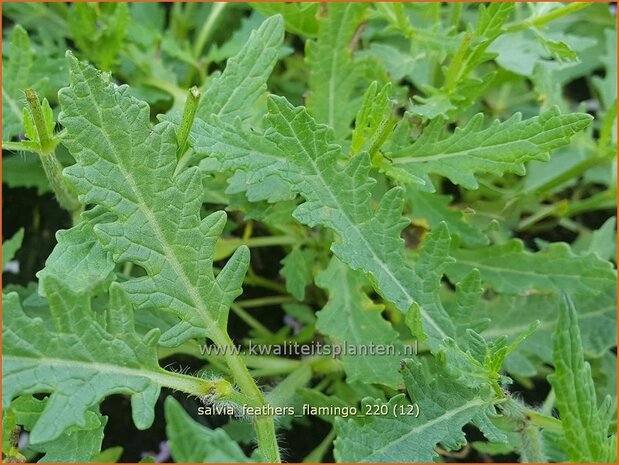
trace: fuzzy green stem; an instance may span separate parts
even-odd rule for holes
[[[26,89],[25,93],[28,106],[33,119],[38,136],[41,149],[41,152],[46,153],[53,152],[55,148],[55,144],[49,133],[41,105],[37,93],[32,89]]]
[[[62,166],[55,156],[55,147],[57,143],[49,133],[41,105],[37,93],[31,89],[26,89],[25,93],[27,102],[37,134],[40,149],[38,153],[41,160],[44,171],[52,189],[53,190],[60,205],[65,209],[71,213],[74,223],[79,220],[79,216],[83,207],[77,196],[69,186],[62,174]]]
[[[177,132],[177,159],[181,159],[187,148],[187,142],[195,117],[201,96],[200,90],[194,86],[188,90],[183,113]]]
[[[226,363],[230,370],[242,394],[251,400],[252,404],[260,406],[268,404],[240,355],[232,350],[227,350],[224,356]],[[281,459],[275,431],[274,417],[266,415],[256,415],[253,419],[257,439],[258,447],[264,457],[265,461],[272,463],[280,463]],[[221,347],[227,347],[231,349],[234,345],[231,339],[225,332],[216,332],[211,337],[212,341]]]
[[[152,379],[162,386],[180,391],[200,397],[210,396],[215,400],[228,400],[240,405],[245,405],[258,406],[253,400],[236,391],[231,383],[223,379],[215,380],[207,380],[178,373],[171,372],[161,369],[160,373],[152,375]]]
[[[534,425],[530,424],[525,426],[520,433],[521,441],[521,463],[543,463],[547,462],[543,449],[541,434],[539,428]]]
[[[2,141],[2,149],[7,151],[18,152],[24,151],[25,152],[39,153],[39,150],[28,142],[23,142]]]

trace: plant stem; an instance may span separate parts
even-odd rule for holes
[[[329,432],[316,448],[315,448],[303,459],[303,463],[320,463],[331,446],[336,435],[334,427]]]
[[[609,209],[616,210],[616,187],[613,187],[600,192],[582,200],[576,201],[569,204],[567,211],[564,216],[568,217],[573,216],[587,211]]]
[[[212,4],[213,5],[211,11],[198,36],[195,42],[194,51],[194,55],[197,59],[201,54],[208,40],[214,31],[214,27],[222,13],[227,5],[225,2],[217,2]]]
[[[506,26],[506,32],[509,33],[531,28],[532,27],[537,27],[561,17],[588,7],[591,3],[582,3],[571,3],[565,6],[555,9],[544,15],[530,17],[525,20]]]
[[[231,349],[235,346],[234,345],[228,334],[223,331],[215,331],[211,337],[213,342],[223,348],[228,348],[231,350],[226,350],[224,356],[227,365],[230,369],[241,392],[255,404],[259,406],[267,405],[266,401],[263,395],[240,355]],[[272,416],[264,415],[256,415],[253,419],[257,439],[258,447],[267,462],[280,463],[281,459],[276,438],[274,420]]]
[[[252,299],[241,300],[236,303],[243,308],[252,308],[278,304],[294,302],[294,298],[287,295],[283,296],[269,296]]]
[[[16,152],[24,151],[28,152],[39,153],[39,150],[35,147],[27,143],[22,142],[2,141],[2,149],[4,150]]]
[[[542,441],[539,429],[537,426],[530,424],[525,426],[520,433],[521,441],[521,463],[543,463],[547,462],[545,455],[543,451]]]
[[[185,91],[178,86],[170,82],[165,81],[160,79],[149,77],[141,81],[142,84],[148,85],[159,89],[169,93],[174,99],[174,106],[179,107],[182,105],[186,97]]]
[[[177,132],[177,159],[180,159],[186,151],[188,137],[190,133],[201,96],[200,90],[195,86],[194,86],[188,90],[183,113]]]
[[[44,171],[52,189],[53,190],[60,205],[70,213],[74,224],[79,221],[79,215],[83,210],[83,206],[74,191],[70,188],[62,174],[62,166],[55,156],[55,148],[58,142],[50,135],[41,104],[37,94],[33,89],[26,89],[25,92],[28,106],[37,133],[40,150],[38,152]]]
[[[276,282],[251,273],[244,279],[244,284],[252,286],[256,286],[282,293],[283,294],[287,293],[286,287]]]
[[[26,89],[25,92],[27,103],[35,125],[42,153],[46,153],[53,152],[55,148],[55,143],[49,133],[41,105],[37,93],[32,89]]]
[[[230,309],[249,326],[258,332],[266,336],[270,336],[273,334],[269,330],[246,311],[239,305],[235,303],[232,303]]]

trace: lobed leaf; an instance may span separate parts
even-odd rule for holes
[[[361,69],[352,58],[352,43],[357,30],[365,16],[367,5],[363,3],[347,2],[345,3],[335,3],[328,5],[326,17],[320,19],[318,35],[315,41],[307,41],[306,46],[306,59],[309,69],[309,94],[306,101],[307,109],[317,122],[326,124],[334,130],[336,140],[344,139],[350,132],[350,125],[356,112],[356,105],[352,103],[354,91],[361,77]]]
[[[387,415],[366,416],[360,419],[345,420],[336,418],[336,429],[338,436],[335,442],[334,456],[338,462],[406,462],[431,463],[439,457],[434,447],[441,443],[447,450],[457,449],[466,443],[462,428],[468,423],[487,424],[489,416],[493,414],[493,400],[487,393],[455,384],[435,364],[431,369],[436,371],[427,371],[420,361],[411,359],[403,366],[402,373],[408,394],[416,407],[411,407],[404,394],[397,395],[386,404]],[[380,400],[365,399],[362,405],[362,409],[375,405],[380,409],[385,404]]]
[[[76,164],[66,169],[65,174],[84,203],[94,205],[111,214],[92,227],[104,250],[112,253],[113,262],[131,262],[144,268],[147,276],[127,281],[121,284],[138,308],[171,312],[179,318],[179,323],[162,335],[161,344],[177,345],[191,337],[211,337],[222,343],[230,304],[241,291],[240,287],[249,262],[249,250],[245,247],[239,248],[218,276],[214,276],[212,266],[215,243],[225,224],[225,212],[216,212],[201,220],[201,176],[198,168],[189,168],[176,176],[176,142],[174,127],[165,121],[151,128],[148,105],[128,95],[127,86],[117,86],[101,73],[69,56],[71,71],[71,85],[60,92],[61,111],[60,120],[66,131],[63,142],[76,159]]]
[[[394,148],[389,159],[383,160],[381,167],[387,174],[402,180],[406,175],[424,179],[430,174],[439,174],[468,189],[475,189],[479,186],[475,175],[482,173],[489,173],[497,175],[508,173],[525,174],[524,162],[535,160],[548,161],[550,151],[568,144],[572,136],[591,124],[592,116],[581,113],[563,114],[555,107],[538,116],[522,121],[520,113],[503,122],[495,121],[489,127],[483,128],[484,115],[480,113],[474,117],[462,128],[457,128],[453,134],[445,138],[442,135],[445,121],[440,118],[433,119],[417,140],[410,145]]]
[[[3,405],[5,409],[16,396],[40,393],[50,394],[46,406],[31,430],[30,440],[33,445],[57,439],[71,427],[86,427],[90,410],[110,394],[123,393],[131,396],[134,422],[139,429],[149,428],[154,418],[153,408],[159,394],[161,381],[165,378],[165,372],[159,368],[156,349],[159,331],[155,329],[140,337],[134,330],[132,311],[125,292],[116,284],[111,287],[109,310],[103,322],[93,313],[89,297],[72,292],[51,275],[43,281],[51,313],[52,329],[40,318],[30,318],[24,312],[16,293],[3,294]]]
[[[342,362],[349,382],[376,383],[396,387],[403,381],[399,372],[399,361],[404,348],[397,331],[381,315],[384,306],[374,304],[362,288],[367,285],[367,281],[361,273],[353,271],[334,256],[327,268],[316,276],[316,284],[329,292],[329,301],[317,314],[316,328],[323,334],[328,335],[334,343],[341,344],[345,343],[359,347],[373,345],[393,346],[398,353],[391,355],[342,355]]]
[[[166,432],[172,457],[176,463],[249,463],[254,462],[246,456],[237,443],[232,440],[222,428],[211,429],[195,422],[173,397],[169,396],[165,401]]]
[[[582,346],[575,308],[569,298],[565,297],[562,305],[556,330],[553,339],[553,356],[556,372],[548,377],[556,396],[556,402],[562,422],[564,437],[562,444],[570,460],[576,462],[617,462],[616,433],[609,438],[610,414],[615,408],[611,406],[611,400],[608,396],[602,405],[598,407],[590,366],[584,359]]]

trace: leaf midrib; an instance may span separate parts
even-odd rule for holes
[[[307,150],[305,146],[298,137],[296,132],[286,118],[282,118],[288,128],[294,136],[310,163],[314,171],[314,175],[318,177],[322,185],[322,189],[327,192],[330,198],[338,207],[350,228],[356,230],[364,245],[371,253],[375,261],[386,273],[408,299],[406,312],[415,300],[381,259],[377,255],[358,227],[349,216],[347,211],[342,208],[330,186],[324,179],[313,158]],[[437,323],[420,306],[420,312],[423,318],[436,329],[443,338],[448,337]],[[298,117],[298,114],[293,117]]]
[[[145,217],[151,226],[171,267],[180,279],[187,293],[192,300],[195,307],[200,313],[206,324],[207,329],[210,334],[215,334],[219,336],[216,340],[221,341],[223,337],[223,331],[219,328],[214,319],[210,317],[206,304],[190,281],[173,251],[171,245],[167,243],[159,225],[154,216],[148,207],[134,179],[125,168],[120,157],[117,154],[113,149],[111,153],[115,160],[117,165],[137,200],[136,205]],[[100,121],[104,120],[99,107],[93,97],[93,91],[88,80],[81,69],[79,69],[83,81],[88,87],[90,91],[88,95],[99,116]],[[98,127],[110,148],[114,147],[108,134],[102,126]],[[133,152],[132,144],[129,149]]]
[[[93,362],[44,357],[29,357],[14,355],[3,355],[3,364],[9,365],[7,362],[15,361],[17,365],[24,363],[35,363],[39,364],[43,363],[47,367],[56,367],[60,369],[93,370],[100,374],[105,374],[148,379],[158,385],[168,387],[174,387],[178,386],[178,381],[175,374],[167,372],[159,367],[156,369],[149,369],[145,366],[143,369],[131,368],[124,366],[98,362]],[[9,371],[5,376],[10,376],[11,372]]]
[[[378,454],[381,453],[399,443],[410,438],[412,436],[434,426],[435,424],[449,421],[449,419],[462,412],[472,408],[485,405],[487,402],[480,398],[475,398],[469,401],[457,408],[450,410],[435,418],[410,429],[406,434],[387,444],[373,451],[372,454],[364,458],[364,462],[368,461]],[[404,420],[399,419],[401,423]]]

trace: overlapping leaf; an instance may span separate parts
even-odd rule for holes
[[[374,304],[362,289],[368,283],[361,273],[353,271],[334,257],[327,268],[316,277],[316,284],[329,291],[329,301],[322,310],[317,313],[316,328],[322,333],[329,336],[334,343],[346,343],[360,348],[372,344],[388,346],[396,350],[395,354],[362,356],[356,355],[343,355],[342,360],[349,382],[377,383],[397,387],[401,382],[399,371],[399,364],[404,348],[397,332],[381,315],[384,306]]]
[[[34,60],[34,53],[27,33],[21,26],[17,25],[12,30],[9,55],[4,58],[2,86],[2,140],[9,140],[22,131],[22,110],[25,105],[25,99],[24,90],[33,86],[31,72]]]
[[[93,226],[94,231],[105,250],[111,252],[115,262],[132,262],[144,268],[148,276],[130,280],[122,284],[133,302],[141,309],[168,311],[180,318],[180,323],[163,335],[162,343],[175,345],[190,337],[209,336],[221,344],[230,303],[241,292],[240,287],[249,259],[248,248],[240,247],[217,277],[213,276],[212,259],[215,243],[225,224],[225,213],[219,211],[201,220],[201,182],[199,168],[191,168],[175,176],[176,158],[176,144],[174,128],[166,122],[150,127],[149,108],[145,103],[129,96],[127,86],[118,87],[98,71],[69,57],[71,69],[71,86],[60,91],[62,110],[60,120],[67,131],[63,141],[78,162],[66,170],[66,175],[84,203],[98,206],[113,215]]]
[[[198,116],[205,117],[212,114],[231,119],[237,116],[245,116],[248,108],[266,89],[266,83],[278,59],[284,36],[284,27],[282,15],[275,15],[262,23],[259,29],[252,32],[248,40],[241,50],[233,57],[228,60],[224,72],[209,82],[197,112]]]
[[[54,440],[33,445],[29,444],[32,449],[45,454],[37,461],[41,463],[68,463],[91,462],[100,450],[104,435],[104,428],[107,422],[107,418],[99,413],[97,406],[86,412],[84,427],[72,427]],[[40,400],[31,396],[26,396],[15,399],[7,411],[14,416],[16,424],[23,426],[27,431],[31,431],[43,413],[47,404],[47,400]]]
[[[393,398],[386,404],[387,415],[366,416],[360,419],[336,419],[336,427],[338,434],[335,444],[334,456],[338,462],[433,462],[438,456],[434,446],[441,444],[448,449],[457,449],[466,443],[462,429],[468,422],[474,422],[490,435],[489,415],[493,414],[493,403],[491,394],[482,390],[470,389],[452,382],[441,370],[439,366],[434,364],[430,370],[414,359],[408,361],[402,370],[406,388],[415,408],[411,407],[403,393]],[[379,405],[378,409],[385,405],[382,401],[365,399],[362,408],[366,410],[366,405]]]
[[[166,431],[172,457],[178,463],[247,463],[254,462],[244,454],[239,445],[230,438],[222,428],[210,429],[196,422],[185,412],[180,404],[172,396],[165,399]]]
[[[557,405],[563,426],[564,437],[562,444],[571,461],[597,463],[604,462],[613,463],[617,461],[616,434],[609,438],[609,429],[614,407],[609,396],[605,399],[601,406],[598,405],[590,366],[584,359],[576,312],[568,297],[563,302],[556,330],[553,339],[553,356],[556,372],[548,378],[557,397]]]
[[[350,131],[350,124],[356,112],[356,107],[351,102],[353,98],[353,92],[361,76],[361,68],[352,59],[351,43],[360,24],[364,17],[367,7],[365,3],[346,2],[329,4],[326,17],[320,19],[317,40],[306,42],[306,59],[309,66],[309,94],[306,104],[309,112],[319,123],[323,123],[334,129],[336,139],[340,140],[346,137]]]
[[[481,333],[486,339],[493,340],[502,336],[508,336],[511,340],[536,320],[540,320],[540,324],[536,331],[517,347],[515,351],[507,357],[505,367],[507,371],[516,375],[530,377],[543,370],[544,364],[552,364],[552,348],[548,343],[556,326],[561,300],[559,294],[545,292],[519,296],[501,295],[492,300],[484,301],[472,311],[471,317],[476,320],[487,319],[488,323]],[[587,294],[574,294],[572,297],[574,305],[578,310],[576,317],[580,327],[583,349],[588,357],[598,357],[616,346],[616,290],[613,286],[595,295]]]
[[[582,256],[575,255],[566,243],[554,243],[549,245],[547,249],[533,254],[525,250],[522,241],[515,239],[500,245],[496,245],[477,250],[456,250],[451,253],[457,260],[447,268],[448,278],[458,281],[473,268],[477,268],[486,282],[496,291],[511,294],[519,294],[535,291],[547,291],[590,294],[601,293],[615,285],[616,273],[611,263],[593,254]]]
[[[478,188],[476,174],[483,173],[501,174],[510,172],[525,175],[524,163],[531,160],[548,160],[550,151],[568,144],[572,136],[589,125],[593,117],[582,113],[561,114],[557,108],[552,108],[538,116],[522,121],[520,113],[503,122],[496,121],[484,128],[484,114],[475,115],[463,128],[457,128],[453,134],[443,138],[443,129],[445,121],[440,118],[433,119],[417,140],[411,145],[401,146],[393,149],[390,158],[383,161],[382,168],[386,173],[400,179],[413,177],[425,179],[430,174],[439,174],[468,189]]]
[[[15,254],[21,247],[24,236],[24,229],[20,228],[12,237],[2,242],[2,269],[3,271],[7,263],[13,259]]]
[[[45,279],[44,284],[51,311],[51,329],[41,318],[30,318],[23,312],[17,293],[3,294],[3,407],[8,407],[12,399],[20,395],[43,393],[50,394],[45,408],[31,431],[30,440],[33,444],[44,443],[60,437],[68,428],[86,426],[90,409],[98,404],[108,395],[122,393],[130,395],[134,422],[138,428],[145,429],[151,425],[154,417],[153,407],[158,397],[161,384],[165,384],[165,372],[159,367],[156,349],[159,332],[156,328],[143,337],[135,334],[132,311],[125,292],[116,285],[111,288],[109,310],[104,321],[92,311],[89,297],[73,292],[50,275]]]
[[[219,161],[221,169],[242,171],[251,182],[252,192],[260,192],[264,198],[272,198],[285,192],[287,197],[298,193],[306,200],[294,212],[295,218],[311,227],[322,225],[334,230],[339,236],[330,248],[339,259],[354,269],[362,270],[369,275],[377,291],[403,311],[407,312],[419,294],[424,292],[422,281],[406,263],[403,244],[400,233],[407,222],[402,216],[403,192],[401,188],[394,188],[385,194],[376,208],[371,208],[371,191],[376,181],[369,176],[370,162],[367,153],[359,154],[340,167],[340,147],[331,143],[331,133],[327,127],[316,123],[303,107],[294,108],[285,98],[271,97],[268,102],[269,112],[266,118],[267,129],[262,136],[244,130],[238,125],[228,124],[215,117],[196,121],[192,143],[197,152],[209,154]],[[424,330],[435,343],[452,334],[451,322],[440,305],[429,304],[421,307]],[[439,235],[440,249],[428,248],[428,254],[448,255],[449,235],[445,228]],[[428,299],[435,299],[428,294]]]

